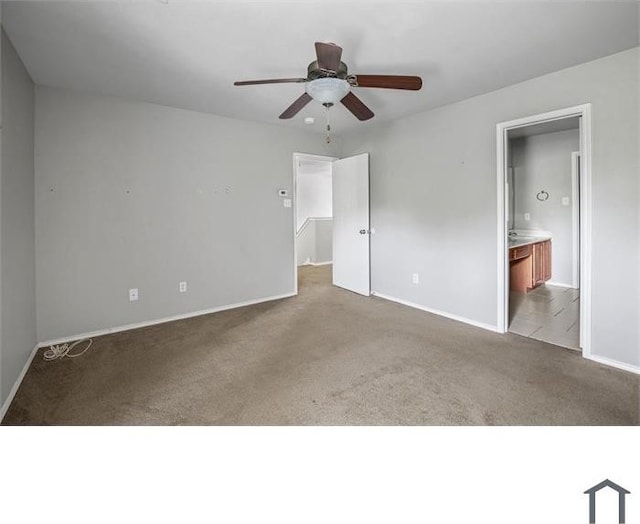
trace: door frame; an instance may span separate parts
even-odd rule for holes
[[[592,306],[591,285],[592,237],[592,135],[591,103],[580,105],[525,117],[496,124],[497,180],[497,259],[498,267],[497,290],[497,331],[506,334],[508,327],[509,301],[509,276],[507,216],[508,195],[506,191],[506,180],[508,141],[508,131],[514,129],[540,123],[580,116],[581,181],[579,209],[580,217],[580,344],[583,357],[587,358],[591,357],[591,312]]]
[[[571,152],[571,174],[572,194],[571,199],[572,207],[571,211],[572,215],[572,285],[574,289],[580,289],[580,195],[581,178],[580,165],[580,152]]]
[[[293,245],[293,286],[294,294],[298,295],[298,277],[297,254],[297,244],[296,240],[297,226],[297,178],[298,162],[302,159],[318,161],[326,161],[331,163],[338,159],[337,157],[333,157],[321,155],[305,153],[293,152],[292,163],[293,168],[292,173],[292,193],[291,197],[292,203],[292,223]]]

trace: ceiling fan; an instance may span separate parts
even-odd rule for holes
[[[283,119],[289,119],[293,117],[313,99],[319,102],[328,109],[340,101],[355,117],[362,121],[372,118],[374,113],[350,90],[355,87],[418,90],[422,88],[422,79],[416,76],[382,75],[369,75],[349,74],[347,65],[341,61],[342,48],[336,44],[316,42],[315,47],[317,59],[308,65],[306,78],[292,78],[238,81],[233,84],[237,86],[284,83],[306,83],[305,92],[286,109],[278,118]]]

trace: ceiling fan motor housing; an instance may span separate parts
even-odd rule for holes
[[[307,76],[308,80],[312,80],[320,78],[332,77],[342,79],[347,79],[348,75],[347,65],[341,61],[337,71],[333,71],[321,68],[319,66],[317,60],[309,64],[308,68],[308,72]]]

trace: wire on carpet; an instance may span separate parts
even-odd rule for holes
[[[43,356],[43,360],[50,361],[66,357],[73,358],[83,355],[92,345],[92,339],[81,339],[70,344],[66,343],[57,345],[51,345],[49,349],[45,350]],[[88,342],[87,346],[79,352],[71,353],[74,348],[84,342]]]

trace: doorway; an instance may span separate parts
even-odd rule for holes
[[[330,275],[334,285],[365,296],[370,296],[370,228],[369,205],[369,154],[365,153],[342,159],[299,153],[294,153],[293,157],[294,272],[294,290],[298,293],[299,273],[302,266],[330,265],[331,272],[315,272]]]
[[[509,262],[509,332],[575,350],[580,350],[579,331],[579,287],[574,270],[579,264],[579,254],[574,251],[573,241],[576,215],[579,219],[579,187],[572,187],[577,178],[572,175],[572,161],[579,153],[579,116],[510,129],[507,133],[508,241],[507,251]]]
[[[333,258],[333,206],[332,202],[333,188],[333,162],[336,158],[307,154],[295,153],[293,158],[294,162],[294,178],[293,182],[294,194],[294,258],[296,281],[296,293],[298,289],[298,276],[301,266],[319,266],[332,264]]]
[[[509,331],[564,347],[582,351],[584,357],[590,355],[590,144],[590,104],[498,124],[498,253],[499,259],[498,296],[498,327],[501,332]]]

